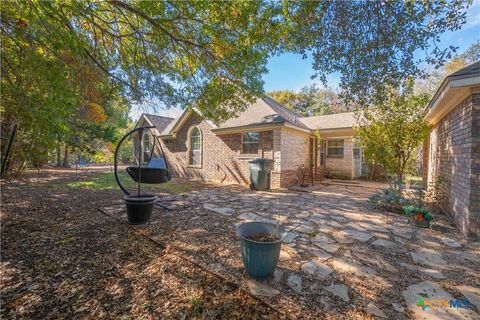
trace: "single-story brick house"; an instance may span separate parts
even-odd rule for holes
[[[428,139],[424,143],[424,174],[423,179],[424,185],[434,186],[443,191],[440,201],[443,209],[452,216],[460,230],[467,236],[480,236],[480,61],[446,77],[429,104],[427,118],[433,127]]]
[[[321,178],[325,172],[355,178],[361,174],[362,160],[360,149],[356,148],[353,139],[356,121],[353,112],[321,116],[303,117],[288,109],[269,97],[264,97],[258,99],[237,116],[221,124],[216,124],[203,118],[196,110],[188,109],[176,119],[143,113],[136,125],[154,125],[158,128],[154,133],[163,150],[173,176],[184,177],[212,181],[249,184],[248,161],[259,157],[272,159],[274,163],[271,175],[271,188],[286,187],[305,181]],[[148,160],[153,144],[153,137],[146,135],[144,139],[145,153],[140,161],[144,162]],[[161,149],[155,147],[155,154]]]

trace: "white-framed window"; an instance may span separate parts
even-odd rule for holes
[[[201,132],[199,128],[195,126],[190,129],[189,132],[188,147],[189,145],[189,165],[194,166],[201,166],[202,162],[202,137]]]
[[[337,139],[333,140],[327,140],[327,157],[339,158],[343,158],[344,154],[344,140],[342,139]]]
[[[151,140],[149,134],[146,132],[143,133],[142,141],[143,147],[142,162],[144,163],[148,163],[151,153]]]
[[[248,132],[242,134],[242,148],[241,153],[244,154],[258,154],[260,135],[258,132]]]

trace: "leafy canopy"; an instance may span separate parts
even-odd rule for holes
[[[325,82],[327,74],[338,71],[341,75],[341,86],[350,98],[369,99],[371,95],[382,91],[385,85],[393,86],[409,76],[417,75],[423,71],[413,56],[414,51],[433,49],[427,52],[427,61],[436,65],[447,60],[453,48],[437,48],[438,35],[446,30],[457,30],[465,21],[465,12],[468,2],[458,0],[440,1],[281,1],[95,1],[35,1],[2,2],[2,40],[6,40],[5,60],[14,60],[11,54],[22,50],[27,43],[34,46],[31,55],[32,71],[40,72],[49,66],[37,66],[37,60],[47,57],[55,67],[68,73],[73,71],[65,57],[87,60],[119,87],[124,97],[135,101],[155,96],[167,106],[196,106],[204,116],[213,120],[224,120],[262,92],[262,74],[266,72],[265,64],[269,55],[276,52],[289,51],[313,54],[315,75]],[[53,77],[55,92],[65,92],[61,99],[71,99],[72,92],[61,90],[60,86],[67,87],[71,85],[48,71],[45,77]],[[22,83],[15,89],[26,91]]]
[[[284,9],[289,39],[289,49],[305,55],[310,54],[314,59],[313,67],[316,72],[312,77],[317,77],[325,84],[327,75],[337,71],[340,75],[340,85],[343,90],[343,96],[364,106],[373,100],[380,98],[388,91],[387,87],[398,87],[409,77],[425,77],[423,61],[436,66],[446,62],[456,48],[452,46],[445,48],[438,47],[440,34],[447,30],[459,30],[466,20],[466,10],[472,1],[453,0],[441,1],[374,1],[360,0],[358,1],[285,1]],[[419,60],[414,57],[415,52],[424,52]]]
[[[67,1],[55,2],[45,1],[11,2],[2,4],[2,28],[6,37],[11,37],[12,45],[22,47],[25,42],[35,42],[37,54],[48,55],[57,60],[64,60],[65,56],[80,57],[89,61],[108,76],[112,82],[120,86],[125,97],[137,102],[147,97],[157,96],[167,106],[188,106],[193,104],[211,119],[225,119],[229,111],[240,108],[263,90],[261,75],[265,70],[265,64],[270,43],[266,40],[276,24],[269,19],[272,8],[262,2],[222,1],[110,1]]]
[[[480,61],[480,40],[475,43],[471,44],[471,46],[461,54],[457,54],[450,59],[446,64],[439,68],[432,70],[426,78],[419,81],[417,81],[416,88],[417,91],[427,93],[433,96],[447,76],[467,66],[476,62]]]
[[[119,0],[99,1],[78,0],[52,1],[1,1],[1,75],[3,120],[18,122],[23,130],[20,134],[27,154],[38,154],[35,149],[46,153],[55,141],[64,141],[80,148],[93,139],[114,140],[118,127],[125,126],[129,103],[156,97],[166,106],[195,107],[207,118],[219,122],[230,117],[263,93],[262,75],[266,72],[266,61],[270,55],[283,52],[297,52],[313,55],[315,75],[325,82],[326,74],[340,72],[344,97],[362,102],[383,97],[384,87],[396,87],[405,77],[422,75],[422,68],[412,56],[419,49],[426,52],[427,62],[437,65],[447,60],[455,48],[437,48],[439,34],[447,30],[457,30],[465,21],[465,11],[470,1],[451,0],[443,1],[220,1],[123,1]],[[323,103],[308,102],[308,107],[302,108],[307,115],[325,112]]]
[[[261,75],[265,70],[265,63],[271,43],[265,40],[276,23],[266,19],[274,8],[265,6],[262,2],[237,2],[101,1],[1,1],[1,56],[2,116],[5,121],[18,123],[20,130],[16,147],[26,160],[47,152],[60,140],[75,148],[84,149],[96,146],[95,140],[114,141],[118,139],[119,128],[126,127],[129,103],[156,96],[167,106],[189,106],[194,104],[208,118],[218,120],[226,119],[234,110],[240,109],[262,91]]]
[[[356,130],[358,135],[357,142],[361,147],[366,159],[382,166],[388,174],[395,175],[396,182],[399,186],[403,181],[404,176],[411,168],[415,149],[420,146],[428,134],[430,127],[425,118],[425,107],[429,100],[429,96],[425,94],[417,95],[413,94],[413,82],[409,81],[406,85],[404,90],[392,89],[383,101],[378,102],[367,110],[364,110],[362,117],[359,117],[360,125]]]
[[[323,115],[345,111],[349,110],[340,100],[336,93],[332,89],[326,88],[320,88],[315,85],[302,87],[299,92],[288,90],[279,90],[270,92],[267,94],[288,108],[298,113],[303,116],[310,116]]]

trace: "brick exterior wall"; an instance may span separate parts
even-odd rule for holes
[[[470,224],[469,229],[471,233],[477,237],[480,237],[480,92],[472,95],[471,99],[472,103],[472,137],[471,135],[472,142],[470,166]]]
[[[207,181],[215,181],[225,183],[230,183],[249,184],[249,178],[248,161],[255,158],[261,157],[269,159],[273,159],[273,131],[264,131],[260,132],[260,140],[258,153],[255,155],[241,155],[242,146],[241,141],[242,134],[237,134],[217,135],[210,131],[211,127],[209,123],[203,120],[195,114],[192,114],[179,130],[175,139],[167,140],[162,140],[162,146],[173,176],[177,176],[182,177]],[[196,126],[200,129],[202,138],[202,161],[200,166],[196,167],[189,165],[189,158],[188,139],[189,129]]]
[[[443,196],[440,204],[444,211],[451,215],[459,228],[466,236],[480,236],[480,94],[473,94],[460,103],[435,125],[424,145],[424,166],[429,169],[424,174],[424,181],[428,187],[437,183],[441,188]]]
[[[353,179],[357,177],[361,174],[361,159],[354,159],[353,152],[354,143],[352,138],[345,138],[327,137],[327,144],[326,148],[328,149],[328,140],[344,139],[344,154],[342,158],[336,157],[329,157],[327,154],[325,165],[325,170],[326,174],[333,174],[331,175],[339,174],[344,175]]]
[[[280,167],[281,169],[280,186],[285,187],[299,183],[299,167],[307,163],[309,159],[309,143],[310,135],[311,134],[288,128],[282,128],[281,133],[281,144]]]
[[[248,161],[260,157],[274,160],[274,167],[271,173],[271,188],[284,188],[300,183],[299,167],[307,163],[309,159],[310,134],[305,132],[285,127],[266,131],[260,131],[260,140],[258,153],[254,155],[245,155],[241,153],[242,145],[242,133],[217,135],[211,131],[211,125],[193,112],[177,133],[176,139],[161,139],[161,144],[170,167],[172,176],[208,181],[227,183],[249,184],[249,178]],[[356,165],[353,159],[353,143],[351,139],[345,139],[344,159],[326,159],[326,168],[332,170],[340,170],[350,176],[355,177]],[[189,165],[189,130],[196,126],[201,130],[202,160],[201,165],[196,167]],[[159,156],[160,150],[156,147],[154,156]],[[134,140],[135,149],[138,150],[138,141]]]

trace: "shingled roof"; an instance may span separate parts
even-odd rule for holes
[[[230,119],[219,125],[217,129],[218,130],[237,127],[252,126],[288,123],[303,129],[309,129],[299,120],[301,116],[283,106],[268,96],[260,98],[254,103],[248,106],[247,109],[242,112],[236,117]]]
[[[275,125],[285,125],[302,131],[339,129],[350,128],[356,126],[357,122],[353,112],[307,117],[302,117],[295,112],[287,108],[268,96],[264,96],[248,106],[247,109],[236,116],[218,125],[211,123],[212,127],[212,131],[219,132],[246,130],[250,127],[254,128]],[[194,110],[186,110],[181,116],[174,119],[172,118],[148,114],[142,114],[146,119],[156,126],[158,131],[161,136],[165,136],[174,135],[178,129]]]
[[[468,96],[472,94],[471,88],[479,87],[480,83],[480,61],[479,61],[447,76],[435,93],[433,97],[426,107],[428,111],[426,118],[431,124],[435,124],[444,116],[454,108],[457,104]]]
[[[476,75],[476,74],[480,75],[480,61],[475,63],[474,63],[458,71],[451,74],[447,77],[451,80],[464,78],[465,77],[471,77]]]
[[[353,127],[357,125],[357,121],[354,112],[347,112],[343,113],[339,113],[335,114],[325,115],[306,117],[300,119],[307,127],[313,130],[320,129],[318,130],[332,129],[349,128]]]
[[[157,131],[160,133],[166,129],[169,124],[175,120],[174,118],[167,117],[144,113],[143,115],[152,125],[156,126]]]

